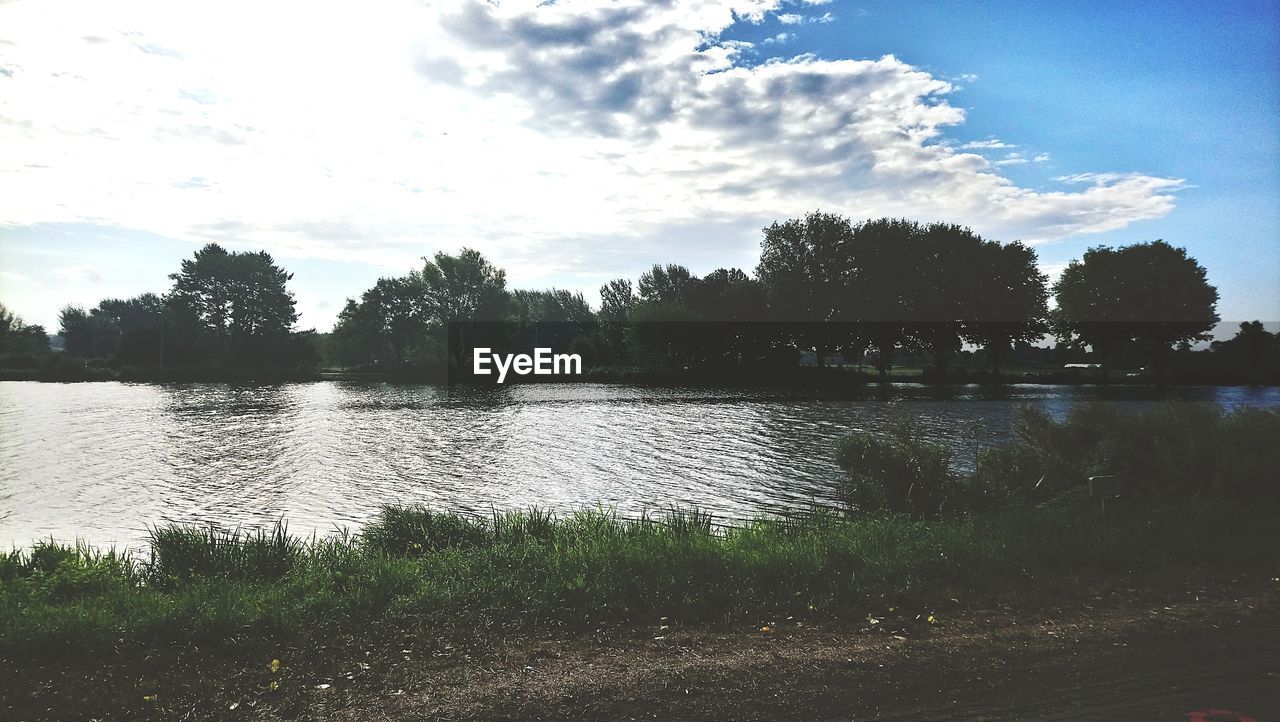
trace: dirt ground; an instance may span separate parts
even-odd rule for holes
[[[508,719],[1013,719],[1280,719],[1280,578],[1260,577],[1159,596],[1127,589],[1111,592],[1082,607],[1026,613],[1007,609],[945,611],[884,610],[859,624],[811,624],[783,619],[752,627],[682,627],[666,619],[621,630],[593,630],[585,634],[551,633],[540,639],[507,637],[501,644],[459,645],[417,637],[352,640],[300,650],[247,646],[206,656],[198,649],[96,660],[68,660],[42,667],[7,668],[0,704],[3,719],[78,718],[419,720]]]

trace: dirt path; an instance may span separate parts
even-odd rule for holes
[[[1245,594],[1182,595],[1176,600],[1100,599],[1090,608],[1031,616],[1006,610],[937,613],[934,621],[895,609],[862,625],[808,626],[781,620],[767,629],[684,629],[655,619],[652,627],[572,639],[514,641],[490,651],[392,644],[356,652],[286,656],[283,672],[273,674],[255,662],[251,671],[218,672],[228,665],[111,682],[126,689],[112,702],[101,696],[71,706],[92,717],[102,713],[169,718],[396,720],[407,719],[817,719],[1144,719],[1198,720],[1187,713],[1205,711],[1205,720],[1280,719],[1280,582],[1268,580]],[[28,717],[62,716],[55,707],[26,707]],[[150,702],[140,701],[149,684],[159,692]],[[1207,715],[1212,710],[1231,710],[1243,716]]]

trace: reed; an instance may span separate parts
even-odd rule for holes
[[[153,528],[148,559],[47,542],[0,556],[0,657],[25,658],[92,648],[355,633],[372,624],[436,625],[443,629],[648,622],[663,616],[688,622],[736,620],[753,624],[780,618],[856,619],[887,604],[923,611],[1009,599],[1026,604],[1060,604],[1113,579],[1132,586],[1181,580],[1189,569],[1248,570],[1270,566],[1280,539],[1275,505],[1198,500],[1100,514],[1086,505],[1007,509],[976,517],[926,520],[895,516],[861,518],[829,511],[725,525],[704,513],[680,510],[647,519],[624,519],[607,510],[581,510],[562,518],[541,510],[490,514],[488,518],[409,507],[386,507],[364,533],[305,539],[291,537],[283,523],[256,532],[177,526]]]

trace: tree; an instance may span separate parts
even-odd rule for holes
[[[655,264],[650,270],[641,274],[637,287],[640,300],[653,303],[682,304],[684,297],[694,278],[686,267],[674,264],[663,265]]]
[[[94,330],[91,324],[90,315],[80,306],[68,305],[63,307],[59,313],[60,333],[63,337],[65,353],[79,356],[92,356],[94,345]]]
[[[597,355],[611,361],[624,361],[629,358],[629,317],[637,302],[630,279],[619,278],[608,282],[600,288],[601,305],[598,315],[600,322],[600,341],[596,346]]]
[[[1220,354],[1229,360],[1233,366],[1245,369],[1249,376],[1256,379],[1261,377],[1265,369],[1276,371],[1280,364],[1280,335],[1266,331],[1262,321],[1242,322],[1234,337],[1225,341],[1216,341],[1211,344],[1211,348],[1215,354]]]
[[[619,278],[612,280],[600,288],[601,306],[599,313],[601,320],[607,323],[618,323],[625,322],[630,311],[638,300],[633,291],[632,282],[628,279]]]
[[[27,324],[1,303],[0,305],[0,353],[41,355],[49,351],[49,340],[43,326]]]
[[[571,343],[579,337],[592,331],[596,323],[596,316],[581,293],[552,288],[545,290],[517,290],[512,293],[520,326],[521,348],[529,350],[540,347],[552,349],[559,352],[566,351]]]
[[[694,279],[686,293],[686,306],[700,322],[696,337],[698,341],[697,355],[704,362],[746,362],[756,360],[763,355],[768,339],[760,322],[768,317],[768,302],[764,286],[741,269],[733,268],[720,268],[699,279]]]
[[[962,333],[966,324],[973,321],[989,262],[984,250],[1000,245],[986,240],[966,228],[954,224],[934,223],[926,226],[913,225],[906,249],[911,255],[905,261],[915,267],[901,269],[897,275],[906,290],[904,310],[910,322],[905,331],[914,346],[932,355],[939,378],[944,378],[951,358],[962,349]]]
[[[431,323],[431,330],[445,346],[450,363],[457,369],[465,369],[475,346],[502,347],[508,340],[508,329],[503,325],[515,320],[516,314],[512,299],[506,288],[505,272],[489,263],[479,251],[464,248],[455,256],[438,251],[432,259],[425,259],[422,269],[411,273],[409,280],[420,290],[425,316]]]
[[[988,242],[981,247],[982,260],[977,270],[978,282],[963,333],[966,340],[984,348],[993,374],[999,374],[1001,361],[1008,355],[1012,346],[1032,343],[1042,338],[1047,330],[1048,277],[1039,270],[1035,250],[1018,242],[1004,245]]]
[[[196,253],[193,259],[183,261],[179,272],[170,275],[174,285],[167,299],[176,316],[189,322],[195,327],[183,330],[210,342],[216,356],[238,366],[257,366],[281,360],[278,356],[287,352],[291,330],[297,319],[294,296],[286,287],[292,275],[276,265],[267,252],[229,252],[216,244],[208,244]]]
[[[104,299],[90,313],[90,325],[97,335],[98,342],[95,346],[95,355],[114,355],[121,363],[141,365],[162,365],[162,342],[167,310],[164,301],[155,293],[147,293],[136,297],[125,299]]]
[[[756,274],[765,289],[774,318],[787,323],[793,340],[802,348],[814,348],[820,364],[828,351],[848,345],[847,327],[835,327],[832,322],[847,320],[844,315],[849,309],[847,293],[851,279],[850,253],[854,233],[848,219],[839,215],[814,211],[801,219],[791,219],[765,228]]]
[[[839,300],[842,318],[858,321],[859,334],[877,351],[876,366],[881,377],[887,376],[898,345],[911,341],[910,332],[920,285],[919,274],[921,225],[904,219],[883,218],[862,223],[852,229],[848,252],[848,281],[844,286]]]
[[[1205,269],[1182,248],[1176,248],[1160,240],[1115,248],[1098,246],[1087,251],[1082,260],[1070,262],[1054,286],[1057,307],[1051,315],[1055,334],[1065,341],[1089,346],[1100,358],[1105,369],[1118,353],[1130,347],[1149,360],[1160,371],[1168,352],[1175,344],[1205,339],[1219,319],[1216,309],[1217,289],[1208,283]]]

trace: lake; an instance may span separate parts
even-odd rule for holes
[[[84,539],[98,546],[138,544],[150,523],[187,522],[251,526],[286,518],[293,533],[328,533],[340,527],[356,528],[386,503],[424,503],[436,508],[478,511],[536,506],[563,511],[602,504],[628,516],[673,505],[696,506],[724,517],[738,518],[831,500],[840,472],[832,461],[833,441],[850,430],[876,428],[895,412],[915,416],[930,436],[953,446],[959,465],[969,467],[978,448],[1007,439],[1017,407],[1026,403],[1060,416],[1075,404],[1092,400],[1139,406],[1163,400],[1258,406],[1280,406],[1280,389],[1235,387],[1107,388],[1085,386],[937,387],[906,385],[864,387],[841,399],[816,400],[789,393],[587,384],[517,385],[495,388],[460,388],[328,381],[274,385],[0,382],[0,544],[27,545],[35,538]]]

